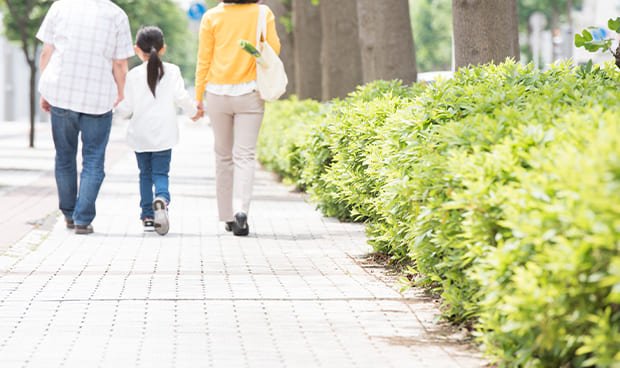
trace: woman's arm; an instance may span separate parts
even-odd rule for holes
[[[281,45],[280,40],[277,33],[274,13],[270,9],[267,13],[267,42],[278,55],[281,50]]]
[[[207,82],[207,78],[212,61],[213,56],[214,42],[215,42],[212,28],[208,16],[204,16],[201,22],[199,36],[199,45],[197,58],[196,75],[195,85],[196,95],[196,101],[202,102]]]

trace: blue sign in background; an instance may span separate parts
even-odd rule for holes
[[[190,7],[188,11],[188,15],[190,19],[196,21],[200,21],[207,10],[207,7],[203,4],[198,2],[194,2]]]
[[[608,31],[604,28],[601,27],[593,29],[590,32],[592,36],[594,41],[601,41],[606,39],[608,35]]]

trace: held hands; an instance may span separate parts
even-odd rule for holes
[[[204,107],[204,105],[202,101],[198,101],[196,106],[197,108],[197,113],[190,119],[195,122],[202,118],[205,114]]]
[[[114,108],[116,108],[124,99],[124,92],[119,92],[117,96],[117,98],[115,102],[114,103]]]

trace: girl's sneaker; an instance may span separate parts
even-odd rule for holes
[[[154,219],[154,228],[157,233],[162,236],[167,234],[169,230],[169,222],[167,205],[165,199],[158,197],[153,201]]]
[[[154,220],[151,218],[145,218],[141,221],[143,221],[144,231],[145,231],[149,232],[154,231]]]

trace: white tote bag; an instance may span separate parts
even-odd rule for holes
[[[278,99],[285,93],[288,80],[283,63],[267,41],[267,14],[268,8],[264,5],[259,5],[259,15],[257,31],[257,48],[261,54],[260,60],[257,60],[257,83],[258,91],[262,99],[266,101],[273,101]]]

